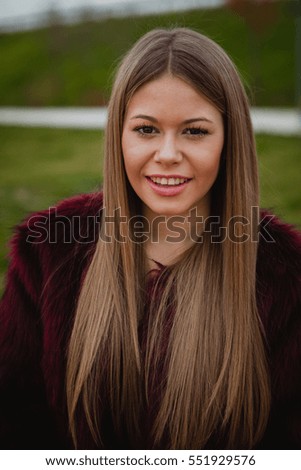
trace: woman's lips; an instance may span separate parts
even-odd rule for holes
[[[188,179],[184,182],[179,184],[173,185],[164,185],[156,183],[149,177],[145,177],[149,185],[153,190],[156,194],[163,196],[174,196],[180,193],[185,190],[186,186],[188,185],[191,180],[192,179]]]

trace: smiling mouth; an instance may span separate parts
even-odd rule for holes
[[[177,178],[172,177],[168,178],[162,177],[148,177],[147,175],[147,179],[148,179],[159,186],[179,186],[189,181],[189,178]]]

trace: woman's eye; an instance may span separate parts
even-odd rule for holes
[[[154,134],[156,131],[155,127],[147,125],[142,125],[144,126],[138,126],[133,130],[143,135],[152,134]]]
[[[184,133],[185,133],[189,135],[196,136],[203,136],[207,134],[208,134],[208,130],[201,128],[195,127],[185,128]]]

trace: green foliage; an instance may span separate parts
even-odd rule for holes
[[[285,1],[276,4],[275,20],[269,23],[265,30],[257,33],[243,17],[229,9],[199,10],[155,16],[114,19],[108,19],[100,22],[86,21],[76,25],[66,26],[58,24],[42,30],[0,35],[0,48],[2,73],[0,77],[0,106],[8,105],[25,106],[84,105],[91,106],[105,104],[108,98],[112,72],[116,63],[129,47],[145,32],[155,27],[187,26],[207,34],[221,44],[228,52],[238,66],[244,80],[252,91],[252,103],[258,105],[294,106],[295,95],[294,48],[294,19]],[[258,18],[260,19],[262,4],[256,4]]]
[[[101,186],[102,135],[99,131],[44,129],[32,128],[0,127],[0,138],[2,145],[2,154],[0,162],[0,292],[4,273],[7,267],[6,253],[8,240],[11,236],[13,227],[31,212],[44,209],[67,197],[80,193],[94,191]],[[287,221],[301,226],[300,199],[300,138],[260,135],[257,139],[259,157],[262,194],[262,206],[272,208]]]

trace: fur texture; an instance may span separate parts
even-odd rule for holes
[[[66,352],[81,281],[94,249],[98,234],[102,201],[101,193],[78,196],[64,201],[54,208],[33,215],[17,227],[11,242],[10,263],[5,291],[0,306],[0,448],[5,449],[65,449],[72,448],[66,412],[65,381]],[[262,217],[257,268],[257,296],[260,315],[265,330],[272,385],[272,406],[269,423],[258,449],[301,449],[301,238],[301,234],[291,226],[283,223],[266,212],[261,212]],[[104,418],[107,449],[127,449],[127,442],[114,436],[109,419]],[[84,422],[80,433],[80,448],[95,448]],[[150,415],[145,421],[152,420]],[[214,448],[214,442],[209,446]]]

